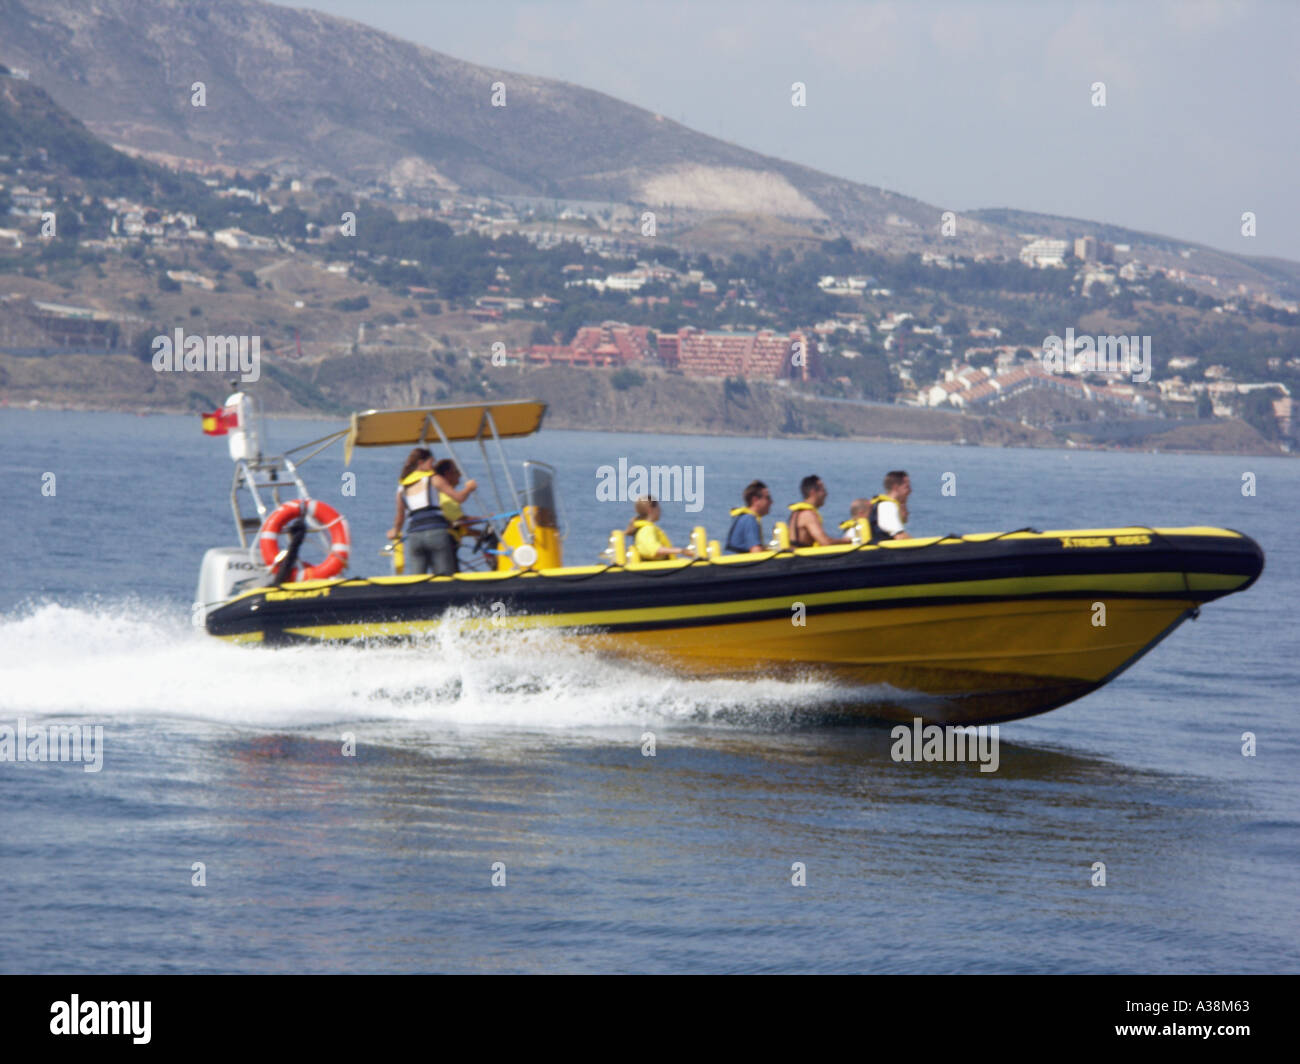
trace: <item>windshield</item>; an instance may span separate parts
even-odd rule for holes
[[[520,507],[533,506],[537,508],[537,522],[540,526],[559,528],[558,509],[555,487],[555,472],[553,468],[543,463],[527,461],[524,464],[524,486],[520,491]]]

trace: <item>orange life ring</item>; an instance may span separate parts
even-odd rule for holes
[[[350,537],[347,522],[329,505],[321,501],[308,499],[295,499],[282,504],[266,519],[259,532],[259,545],[263,562],[273,571],[282,555],[279,543],[279,535],[286,524],[304,514],[319,523],[330,534],[331,548],[329,556],[319,565],[297,564],[289,577],[293,581],[328,579],[342,572],[347,566],[350,547]]]

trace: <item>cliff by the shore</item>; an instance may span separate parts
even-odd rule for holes
[[[451,370],[425,353],[382,352],[308,363],[263,361],[261,379],[252,387],[268,413],[286,415],[340,415],[352,410],[533,396],[549,404],[547,425],[556,428],[745,436],[884,439],[997,446],[1061,447],[1065,440],[1048,430],[990,416],[880,404],[853,403],[816,398],[773,383],[701,380],[657,372],[620,377],[609,371],[552,368],[493,367],[484,359]],[[64,409],[194,412],[216,408],[229,390],[229,376],[215,373],[158,373],[147,363],[126,355],[64,355],[38,358],[0,356],[0,404]],[[1129,444],[1136,449],[1278,455],[1279,449],[1242,421],[1173,422]]]

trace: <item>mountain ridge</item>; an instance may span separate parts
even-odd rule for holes
[[[793,217],[825,217],[837,230],[888,233],[892,216],[900,244],[938,243],[941,209],[901,194],[846,180],[709,137],[653,112],[577,85],[468,63],[349,20],[247,0],[231,0],[212,10],[169,0],[99,0],[89,12],[71,0],[45,0],[37,11],[22,0],[0,0],[7,38],[0,61],[21,61],[57,100],[111,142],[216,162],[262,168],[302,162],[354,180],[386,176],[409,159],[420,160],[453,186],[473,192],[656,203],[656,198],[690,209],[751,211],[767,190],[767,211]],[[1015,242],[1001,230],[973,221],[954,243],[982,240],[1010,246]],[[190,85],[205,82],[206,108],[190,106]],[[492,85],[505,83],[506,107],[491,107]],[[743,173],[764,176],[753,188],[735,187]]]
[[[1015,257],[1027,227],[1039,235],[1131,234],[1134,256],[1149,264],[1183,266],[1190,253],[1226,283],[1269,288],[1293,298],[1300,294],[1300,264],[1278,258],[1259,258],[1117,226],[1005,208],[957,212],[956,234],[940,235],[942,208],[895,192],[839,177],[722,141],[607,94],[552,79],[476,65],[341,17],[253,0],[230,0],[211,8],[178,0],[97,0],[89,9],[75,0],[0,0],[0,23],[6,27],[0,62],[25,65],[53,98],[102,138],[128,151],[172,155],[205,163],[261,170],[283,168],[339,178],[357,187],[376,180],[421,185],[450,194],[522,195],[674,207],[689,224],[720,215],[761,215],[792,220],[825,236],[846,235],[860,245],[887,252],[937,251]],[[191,85],[205,84],[206,107],[191,106]],[[492,107],[493,84],[505,85],[506,107]]]

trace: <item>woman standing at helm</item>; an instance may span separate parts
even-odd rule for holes
[[[405,547],[408,573],[419,574],[452,575],[457,569],[456,553],[457,543],[451,525],[440,505],[439,494],[444,494],[461,504],[477,489],[476,481],[470,478],[462,488],[457,488],[435,472],[432,452],[425,448],[415,448],[409,453],[399,476],[394,524],[387,534],[389,539],[397,539],[406,520]]]

